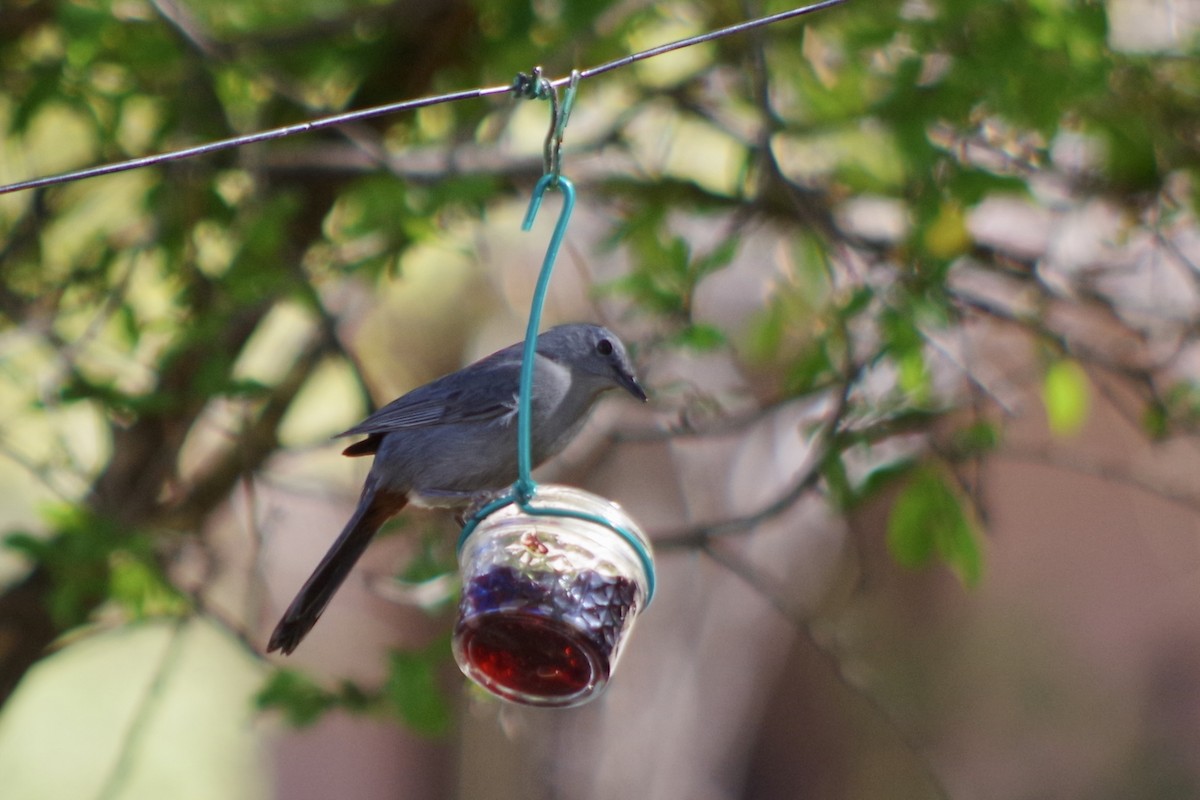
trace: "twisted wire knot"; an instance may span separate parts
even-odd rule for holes
[[[544,75],[541,66],[533,67],[532,74],[520,72],[516,76],[510,89],[511,94],[516,98],[521,99],[540,100],[547,99],[553,95],[554,91],[552,84]]]

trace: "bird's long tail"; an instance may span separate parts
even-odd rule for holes
[[[315,624],[338,589],[366,549],[370,541],[383,524],[407,504],[406,495],[377,488],[374,481],[369,479],[363,490],[357,508],[338,537],[290,605],[271,635],[266,652],[280,650],[285,654],[292,653]]]

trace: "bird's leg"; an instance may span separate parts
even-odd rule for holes
[[[455,517],[460,527],[465,526],[467,522],[489,504],[510,494],[510,488],[493,489],[476,492],[471,495],[467,505],[458,512]]]

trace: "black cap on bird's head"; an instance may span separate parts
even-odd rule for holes
[[[632,363],[622,342],[614,333],[602,326],[590,324],[568,324],[552,328],[539,335],[537,349],[538,353],[574,370],[606,379],[645,403],[648,398],[637,379]]]

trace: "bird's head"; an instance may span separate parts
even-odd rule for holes
[[[584,376],[622,388],[643,402],[649,399],[638,381],[632,364],[625,347],[619,338],[605,327],[591,324],[568,324],[552,328],[539,335],[537,349],[539,354],[569,368],[574,374]]]

